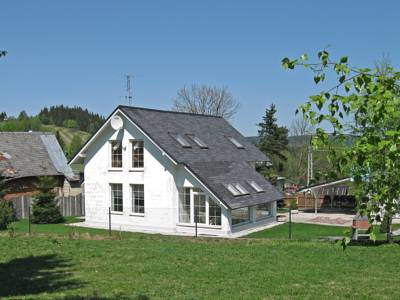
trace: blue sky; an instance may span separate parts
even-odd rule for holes
[[[134,105],[162,109],[170,109],[176,92],[182,85],[194,83],[226,86],[241,104],[241,108],[232,123],[246,135],[257,134],[256,124],[262,117],[265,107],[272,103],[277,104],[279,123],[289,126],[297,106],[316,90],[309,74],[302,71],[289,72],[282,69],[280,63],[284,56],[295,57],[305,52],[313,54],[327,45],[331,45],[330,51],[337,56],[348,55],[355,66],[370,66],[385,54],[389,55],[393,64],[397,67],[400,59],[400,36],[398,23],[399,1],[183,1],[2,1],[0,7],[0,48],[9,51],[8,56],[0,60],[0,110],[14,116],[24,109],[30,114],[35,114],[44,106],[60,104],[81,106],[108,116],[117,104],[125,104],[124,73],[134,74]]]

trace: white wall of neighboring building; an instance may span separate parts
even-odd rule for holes
[[[221,203],[193,176],[181,165],[177,165],[142,133],[132,122],[121,116],[124,121],[124,128],[119,131],[114,131],[108,123],[97,135],[93,142],[87,150],[84,164],[85,182],[85,204],[86,213],[85,222],[95,227],[108,227],[108,210],[111,204],[110,183],[123,183],[123,213],[112,213],[111,221],[113,229],[161,232],[194,233],[194,227],[185,225],[179,224],[179,212],[178,208],[179,194],[179,187],[199,187],[210,197],[222,207],[221,226],[213,228],[209,226],[198,225],[198,234],[221,235],[227,235],[231,233],[229,210]],[[132,213],[130,184],[144,184],[145,204],[145,212],[143,216]],[[140,171],[130,169],[131,161],[131,139],[144,140],[144,169]],[[123,155],[123,168],[119,170],[110,169],[110,140],[122,139]]]

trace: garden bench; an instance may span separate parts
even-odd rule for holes
[[[354,231],[352,236],[353,240],[368,239],[370,239],[370,228],[371,226],[367,217],[358,215],[353,219],[352,230]]]

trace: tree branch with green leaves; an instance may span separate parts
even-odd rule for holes
[[[332,132],[332,136],[339,141],[345,141],[350,134],[354,137],[351,145],[338,157],[334,151],[329,152],[330,158],[333,162],[337,171],[349,173],[354,180],[358,211],[363,215],[368,215],[371,222],[376,221],[381,222],[385,215],[390,219],[399,212],[400,182],[400,73],[388,64],[384,73],[378,67],[372,68],[357,68],[350,65],[348,57],[344,56],[336,60],[331,59],[330,53],[326,50],[318,52],[316,62],[310,63],[307,53],[296,59],[283,58],[282,63],[283,68],[292,70],[300,67],[310,70],[315,84],[320,85],[324,82],[332,86],[326,89],[322,89],[320,93],[309,96],[309,100],[299,107],[298,111],[316,127],[316,135],[313,142],[316,147],[329,144],[328,127]],[[390,231],[387,238],[390,239]]]

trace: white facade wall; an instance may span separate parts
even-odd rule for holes
[[[85,187],[86,223],[95,227],[108,227],[108,210],[111,204],[110,183],[123,183],[123,213],[116,212],[111,215],[111,221],[113,229],[140,231],[182,233],[194,234],[194,226],[179,224],[178,205],[180,187],[198,187],[222,207],[221,226],[217,227],[209,227],[198,224],[198,234],[221,235],[229,235],[231,232],[229,211],[210,194],[202,184],[180,165],[176,165],[171,159],[156,146],[133,124],[122,115],[124,122],[124,128],[117,132],[112,129],[110,125],[106,125],[102,131],[96,137],[86,153],[85,162]],[[143,216],[132,213],[130,184],[144,184],[145,204],[145,212]],[[140,171],[131,169],[131,139],[144,140],[144,169]],[[111,169],[111,150],[109,140],[122,140],[123,154],[123,168],[119,170]]]

